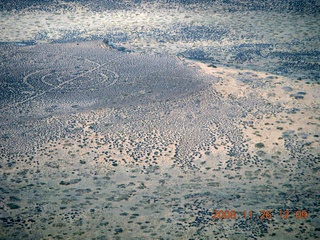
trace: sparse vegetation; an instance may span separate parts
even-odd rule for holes
[[[254,145],[256,146],[254,147],[259,148],[264,148],[266,146],[262,143],[258,143]]]

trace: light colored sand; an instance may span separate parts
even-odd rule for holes
[[[287,78],[262,72],[219,67],[214,68],[210,67],[203,63],[197,62],[189,63],[195,66],[199,66],[201,70],[207,74],[211,74],[220,79],[219,83],[212,86],[226,98],[231,95],[237,99],[250,94],[255,94],[272,104],[277,104],[288,109],[296,108],[300,110],[293,114],[289,114],[284,112],[274,115],[259,116],[257,119],[250,119],[253,123],[251,127],[243,129],[243,133],[246,138],[250,138],[252,152],[257,149],[253,148],[255,144],[261,142],[265,145],[269,153],[284,152],[284,140],[281,134],[285,131],[293,131],[299,135],[306,134],[310,140],[310,152],[317,153],[320,147],[318,138],[313,136],[319,133],[320,122],[318,117],[320,113],[319,106],[320,108],[319,96],[320,88],[318,84],[307,84],[303,81],[292,81],[292,79]],[[255,76],[257,82],[262,82],[266,84],[262,87],[252,89],[249,85],[239,81],[238,78],[244,76],[249,73]],[[296,99],[290,95],[299,92],[305,92],[304,99]],[[293,90],[289,92],[284,89],[289,87]]]

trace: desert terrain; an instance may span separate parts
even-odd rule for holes
[[[319,184],[320,156],[319,146],[320,124],[319,96],[320,56],[320,5],[315,1],[243,1],[237,0],[193,1],[68,1],[0,1],[0,171],[0,239],[260,239],[316,239],[320,237],[320,188]],[[220,217],[214,218],[216,211],[221,211]]]

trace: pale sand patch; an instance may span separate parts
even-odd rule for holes
[[[308,135],[310,142],[310,151],[317,154],[319,147],[319,139],[313,136],[319,133],[320,122],[319,121],[320,107],[319,96],[320,88],[318,84],[307,84],[303,81],[297,81],[281,76],[267,74],[263,72],[254,71],[250,70],[250,75],[255,75],[255,81],[265,83],[264,87],[254,88],[250,87],[250,85],[237,80],[238,77],[247,74],[248,70],[242,70],[215,66],[215,68],[210,67],[206,64],[198,62],[192,62],[193,66],[198,66],[201,70],[207,74],[211,74],[220,79],[219,83],[212,86],[226,98],[232,96],[238,98],[252,94],[257,94],[267,102],[281,106],[287,109],[300,109],[292,114],[284,112],[279,113],[275,115],[260,116],[260,117],[252,120],[251,127],[243,128],[243,133],[246,138],[250,138],[251,146],[251,151],[258,150],[253,146],[257,143],[262,142],[270,153],[285,152],[283,141],[283,132],[288,131],[294,131],[296,135],[302,132]],[[302,92],[303,99],[297,99],[289,95]],[[293,90],[286,91],[289,87]]]

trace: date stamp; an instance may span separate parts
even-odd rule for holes
[[[255,219],[266,220],[264,219],[270,220],[274,218],[276,216],[282,219],[286,220],[293,217],[293,218],[300,219],[306,219],[308,218],[308,214],[306,210],[296,210],[295,212],[291,212],[288,210],[270,211],[272,210],[262,210],[261,209],[259,213],[256,213],[251,210],[247,211],[248,210],[245,210],[241,212],[237,212],[234,210],[214,210],[213,213],[212,218],[215,219]]]

